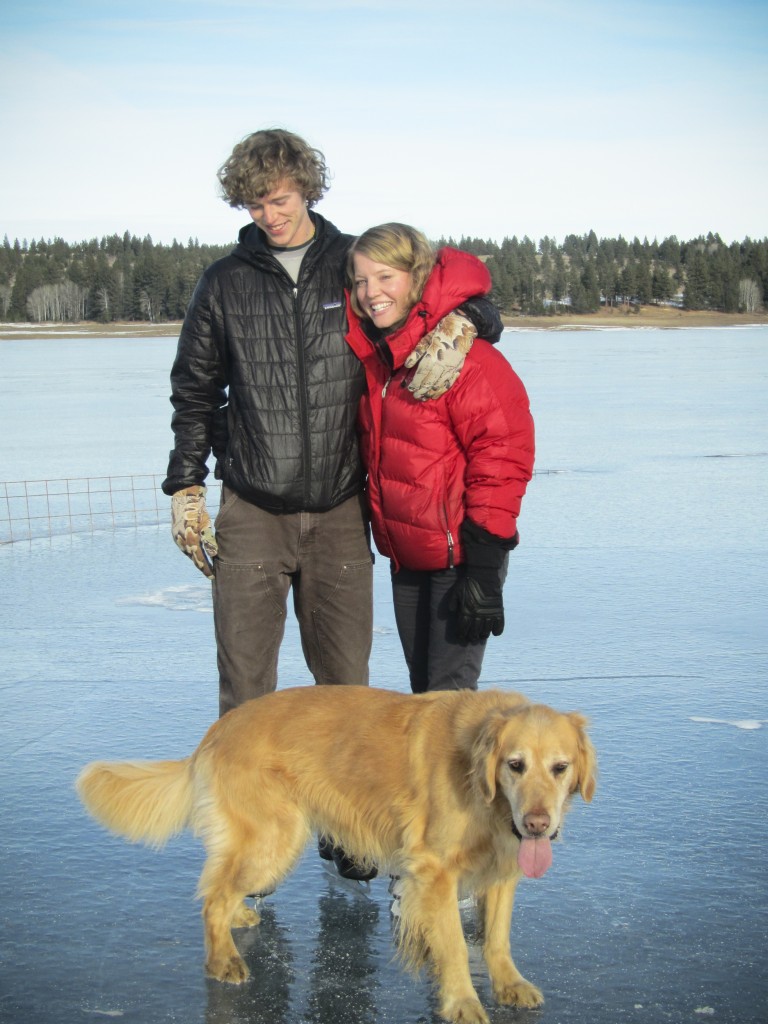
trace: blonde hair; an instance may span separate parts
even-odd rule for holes
[[[395,222],[391,222],[368,229],[355,240],[348,255],[347,268],[352,308],[358,316],[365,317],[364,313],[357,300],[354,282],[354,256],[357,252],[373,261],[412,274],[412,286],[408,301],[409,309],[419,300],[435,263],[435,253],[426,236],[411,226]]]
[[[231,155],[218,171],[222,197],[233,207],[244,207],[273,191],[283,182],[290,182],[306,201],[309,208],[315,205],[329,188],[329,173],[323,154],[297,135],[286,130],[274,128],[254,132],[236,145]]]

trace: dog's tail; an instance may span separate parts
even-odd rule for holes
[[[75,784],[79,797],[93,817],[110,830],[123,836],[131,842],[142,842],[149,846],[160,847],[170,838],[189,825],[193,807],[193,791],[191,758],[173,761],[94,762],[84,767]]]

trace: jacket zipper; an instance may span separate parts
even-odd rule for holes
[[[447,529],[446,533],[448,546],[448,568],[450,569],[454,568],[454,545],[452,533],[450,529]]]
[[[375,468],[379,494],[381,500],[382,491],[380,481],[381,447],[381,437],[383,433],[383,427],[384,411],[382,407],[379,426],[379,434],[376,440],[375,448],[376,454],[376,464]],[[394,371],[390,371],[381,391],[382,401],[386,398],[388,388],[394,375]],[[395,557],[391,542],[389,544],[391,553],[390,557],[396,572],[400,567],[399,560]],[[382,523],[387,534],[388,542],[389,540],[389,531],[387,527],[385,514],[384,516],[382,507]],[[382,363],[387,364],[380,350],[379,353]]]
[[[310,473],[311,455],[306,389],[306,369],[304,356],[303,333],[299,309],[299,286],[271,254],[266,259],[271,270],[276,269],[279,277],[289,284],[292,294],[296,347],[297,369],[297,391],[301,429],[302,465],[302,474],[304,482],[304,506],[308,505],[311,497],[311,477]],[[304,258],[299,274],[299,281],[306,276],[306,268],[311,261]]]
[[[293,298],[293,308],[296,338],[296,344],[298,397],[302,444],[302,477],[304,481],[304,505],[308,506],[311,496],[310,447],[309,428],[306,395],[306,371],[304,355],[303,334],[299,310],[298,291],[298,286],[294,285],[292,290]]]
[[[445,521],[446,535],[448,554],[448,569],[454,568],[454,541],[450,525],[449,511],[446,498],[444,498],[442,505]],[[447,495],[448,491],[448,485],[447,470],[443,464],[443,482],[444,494]]]

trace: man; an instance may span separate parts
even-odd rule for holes
[[[364,524],[355,424],[357,406],[365,385],[360,364],[344,340],[343,267],[350,240],[324,219],[310,214],[310,208],[325,191],[327,171],[322,157],[298,137],[278,131],[255,133],[239,145],[218,174],[230,205],[247,208],[254,223],[242,230],[234,253],[210,266],[199,281],[183,325],[171,378],[175,444],[163,489],[174,496],[176,533],[203,572],[213,578],[214,570],[204,555],[216,557],[213,599],[220,687],[220,713],[276,688],[278,653],[284,631],[288,593],[292,589],[305,659],[317,683],[367,684],[372,630],[372,564]],[[223,481],[221,510],[215,540],[209,532],[197,543],[198,526],[207,523],[202,485],[211,448],[218,460],[216,473]]]
[[[284,632],[288,595],[291,590],[305,660],[317,684],[367,685],[372,633],[372,558],[366,532],[362,477],[355,424],[358,404],[366,386],[363,368],[345,340],[345,263],[352,239],[312,210],[329,186],[324,156],[293,133],[275,129],[255,132],[238,144],[218,173],[224,199],[233,207],[247,209],[253,222],[241,230],[234,252],[209,267],[198,282],[184,322],[171,375],[175,444],[162,490],[172,496],[173,535],[178,545],[213,582],[213,603],[219,677],[219,714],[276,688],[278,655]],[[411,357],[417,370],[410,386],[418,398],[437,397],[455,378],[476,330],[465,318],[451,314]],[[222,479],[222,501],[214,535],[205,506],[206,461],[212,450],[217,460],[216,476]],[[480,302],[472,315],[489,316],[488,303]]]

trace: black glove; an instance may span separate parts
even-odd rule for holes
[[[458,639],[463,642],[474,643],[487,640],[491,633],[498,637],[504,630],[504,616],[501,571],[508,552],[516,546],[518,538],[516,533],[510,540],[497,537],[467,519],[462,525],[461,532],[465,558],[463,573],[452,589],[449,609],[456,614],[455,628]]]
[[[457,637],[461,642],[474,643],[487,640],[491,633],[496,636],[500,635],[504,628],[504,613],[501,587],[498,570],[475,570],[471,576],[468,568],[463,578],[457,580],[451,594],[450,610],[456,613],[455,628]]]

